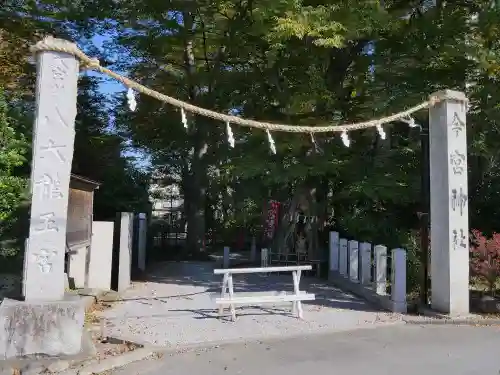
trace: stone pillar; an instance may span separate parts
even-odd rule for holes
[[[372,247],[370,243],[362,242],[359,246],[361,269],[360,282],[364,285],[369,285],[371,282],[371,257]]]
[[[118,293],[126,290],[130,287],[131,279],[132,254],[133,238],[133,225],[134,213],[122,212],[120,216],[119,239],[119,248],[118,283]]]
[[[138,267],[140,271],[145,271],[146,267],[146,255],[147,233],[147,217],[145,213],[139,213],[138,218],[139,222],[138,227]]]
[[[403,249],[394,249],[392,252],[391,288],[391,292],[392,312],[405,313],[407,312],[406,294],[407,295],[406,283],[407,275],[406,269],[407,265],[406,258],[406,251]]]
[[[337,232],[330,232],[329,243],[330,250],[329,255],[330,255],[329,266],[329,270],[334,272],[338,272],[339,270],[339,233]]]
[[[359,269],[359,250],[358,241],[352,240],[348,242],[349,260],[349,279],[354,282],[358,282],[358,277],[359,277],[358,273]]]
[[[348,275],[348,241],[345,239],[340,239],[339,242],[339,272],[341,276],[347,277]]]
[[[431,304],[433,309],[453,315],[463,315],[469,313],[469,242],[467,158],[466,116],[467,99],[463,93],[448,90],[431,95],[440,101],[430,109],[430,208],[431,230],[431,279],[432,297]]]
[[[73,154],[75,130],[74,123],[76,114],[77,86],[79,64],[73,55],[56,52],[39,52],[37,56],[36,115],[34,123],[31,180],[31,204],[29,237],[25,251],[23,293],[27,301],[36,300],[62,300],[65,292],[64,264],[66,241],[66,225],[70,176]],[[52,42],[64,45],[73,44],[62,40],[52,39]]]
[[[94,221],[92,225],[92,241],[91,245],[89,269],[88,283],[88,287],[92,289],[111,290],[111,280],[112,268],[113,248],[114,222]]]
[[[376,293],[380,295],[387,295],[387,247],[382,245],[377,245],[374,247],[375,263],[375,277],[374,277]]]

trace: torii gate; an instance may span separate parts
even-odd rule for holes
[[[55,198],[34,187],[37,181],[49,178],[62,191],[68,191],[73,150],[79,64],[83,54],[75,44],[59,39],[47,38],[35,49],[37,56],[37,86],[36,105],[37,111],[33,137],[32,186],[32,202],[29,245],[26,250],[23,291],[27,300],[61,300],[64,295],[64,256],[67,208],[67,196]],[[460,92],[446,90],[431,95],[430,118],[430,183],[432,308],[455,316],[469,313],[469,282],[468,205],[466,117],[467,98]]]

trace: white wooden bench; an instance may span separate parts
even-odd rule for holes
[[[217,269],[213,270],[215,275],[223,275],[222,288],[221,297],[215,299],[216,304],[219,305],[219,317],[223,314],[224,306],[229,306],[232,320],[235,321],[236,319],[235,305],[246,305],[270,303],[285,302],[292,302],[292,313],[302,319],[303,315],[301,300],[315,300],[315,295],[305,293],[300,291],[299,285],[302,271],[307,271],[312,269],[312,265],[303,265],[301,266],[267,267],[253,268]],[[287,294],[283,293],[279,294],[240,296],[235,296],[233,285],[233,274],[271,273],[274,272],[292,272],[294,294]]]

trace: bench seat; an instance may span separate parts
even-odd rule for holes
[[[287,302],[302,301],[309,300],[307,301],[315,300],[315,295],[313,294],[301,293],[297,295],[293,294],[267,295],[265,296],[253,296],[239,297],[241,296],[234,297],[230,297],[216,298],[215,303],[219,305],[223,305],[238,304],[242,305],[264,303]]]

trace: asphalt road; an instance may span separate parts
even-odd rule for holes
[[[455,375],[476,374],[481,375],[500,374],[500,327],[477,327],[442,325],[417,326],[413,325],[399,325],[381,328],[367,329],[324,335],[315,335],[278,341],[262,341],[243,344],[232,344],[209,349],[202,349],[180,353],[166,353],[161,359],[138,362],[112,372],[117,375],[199,375],[292,375],[343,374],[356,375],[360,374],[379,375]]]

